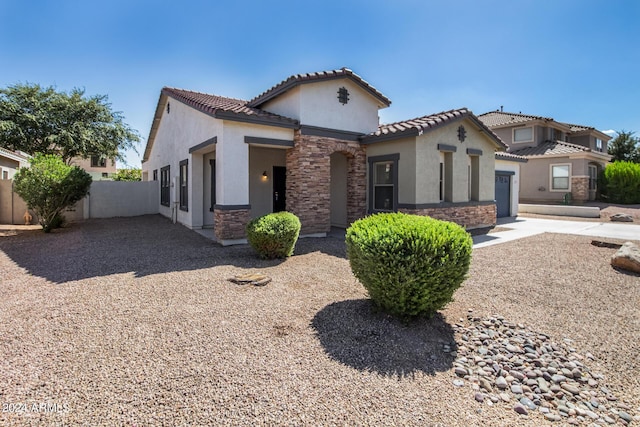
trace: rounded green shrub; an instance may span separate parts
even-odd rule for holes
[[[292,255],[298,238],[301,227],[301,223],[297,216],[289,212],[277,212],[253,219],[247,225],[246,229],[248,241],[261,258],[266,259],[285,258]]]
[[[471,236],[459,225],[449,222],[437,220],[429,217],[396,213],[380,213],[358,220],[349,227],[346,233],[347,254],[353,273],[367,290],[370,297],[377,306],[389,313],[405,319],[420,316],[430,317],[452,300],[453,294],[467,277],[471,259],[472,245]]]
[[[635,204],[640,203],[640,164],[631,162],[621,161],[616,161],[606,166],[600,177],[600,188],[602,200],[610,203],[631,204]]]

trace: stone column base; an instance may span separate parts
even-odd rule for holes
[[[453,222],[468,229],[488,227],[496,226],[497,210],[495,203],[461,203],[459,206],[454,203],[450,203],[439,207],[417,208],[400,208],[399,211],[407,214],[424,215],[437,219]]]
[[[246,208],[240,208],[216,205],[214,208],[214,229],[216,240],[223,245],[246,242],[246,235],[245,230],[246,226],[250,220],[250,206]]]

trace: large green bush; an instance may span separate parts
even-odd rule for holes
[[[73,205],[87,195],[92,181],[91,177],[88,173],[76,166],[70,166],[64,163],[59,156],[38,154],[31,159],[29,168],[24,167],[19,169],[14,178],[14,189],[17,194],[24,199],[28,206],[35,211],[38,216],[39,222],[45,232],[49,232],[54,228],[60,227],[64,223],[63,210]]]
[[[472,244],[471,236],[461,227],[453,223],[439,220],[424,216],[409,215],[400,213],[383,213],[373,215],[354,222],[346,232],[347,254],[353,273],[365,287],[374,303],[387,312],[405,319],[420,316],[430,317],[452,300],[453,294],[467,277],[471,258]]]
[[[289,212],[277,212],[253,219],[247,225],[246,230],[249,244],[254,248],[260,257],[266,259],[285,258],[293,254],[294,248],[299,236],[301,225],[300,221],[297,216]]]
[[[606,166],[600,177],[600,188],[602,200],[612,203],[631,204],[640,203],[640,164],[631,162],[617,161]]]

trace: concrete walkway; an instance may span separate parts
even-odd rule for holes
[[[544,233],[551,233],[570,234],[615,239],[640,241],[640,225],[610,222],[594,222],[544,219],[536,218],[520,217],[516,218],[498,218],[497,226],[508,230],[473,237],[474,248],[479,248]]]

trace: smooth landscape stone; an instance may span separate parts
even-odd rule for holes
[[[530,409],[536,409],[537,407],[530,399],[526,397],[522,397],[519,401],[521,404],[529,408]]]
[[[544,415],[544,416],[546,420],[553,422],[561,421],[562,419],[562,417],[558,415],[550,413],[548,413]]]
[[[475,393],[474,397],[476,401],[481,402],[485,401],[484,400],[484,396],[483,394],[478,392],[479,393]]]
[[[516,403],[513,408],[516,413],[523,415],[527,415],[528,413],[528,409],[527,411],[526,407],[519,403]]]
[[[561,384],[561,388],[573,394],[574,395],[579,394],[580,391],[578,387],[572,384],[565,382]]]
[[[455,380],[453,380],[453,385],[457,387],[463,387],[465,383],[463,380],[457,379]]]
[[[464,368],[460,367],[456,367],[454,370],[454,371],[456,375],[464,377],[464,376],[468,375],[468,370]]]
[[[634,419],[627,413],[623,411],[618,411],[618,416],[625,421],[629,423]]]
[[[500,376],[496,378],[495,383],[496,387],[502,390],[506,389],[508,388],[508,384],[505,378],[501,376]]]
[[[523,392],[522,387],[519,385],[512,385],[511,388],[511,392],[515,394],[522,394]]]

